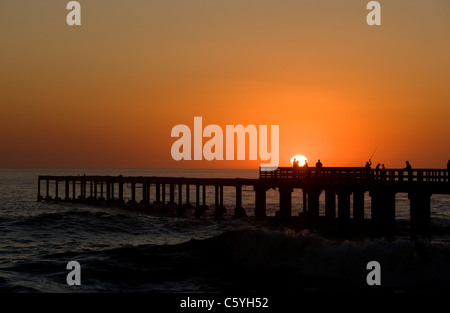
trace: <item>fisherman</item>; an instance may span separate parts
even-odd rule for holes
[[[372,164],[371,159],[370,161],[370,158],[368,162],[366,162],[365,167],[366,169],[370,169]]]
[[[316,164],[316,167],[319,168],[323,167],[322,166],[322,162],[321,164],[320,158]]]
[[[406,161],[406,165],[405,170],[411,170],[412,169],[411,165],[409,161]]]
[[[379,170],[381,165],[379,162],[376,167],[376,170]]]

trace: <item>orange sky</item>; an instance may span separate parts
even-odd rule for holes
[[[205,167],[212,168],[257,168],[262,161],[173,161],[170,152],[174,140],[169,133],[176,124],[193,125],[194,116],[203,116],[203,124],[232,125],[280,125],[280,166],[287,165],[294,154],[304,154],[314,163],[319,157],[325,166],[361,166],[378,146],[373,162],[385,163],[387,167],[403,167],[407,158],[416,167],[444,167],[450,157],[450,3],[445,0],[417,1],[381,1],[382,25],[369,27],[366,23],[366,1],[302,0],[259,1],[237,0],[115,1],[79,1],[82,9],[82,25],[70,27],[66,23],[66,1],[34,1],[0,0],[0,167],[137,168]]]

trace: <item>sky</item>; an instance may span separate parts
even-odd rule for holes
[[[204,126],[215,123],[225,130],[226,125],[279,125],[279,146],[280,166],[288,166],[292,155],[303,154],[313,163],[318,159],[326,166],[362,166],[373,153],[373,163],[384,163],[389,168],[403,168],[407,159],[415,168],[444,168],[450,157],[450,2],[446,0],[409,0],[381,1],[381,26],[369,26],[366,22],[368,0],[354,0],[181,0],[155,1],[81,0],[81,26],[69,26],[66,22],[68,0],[0,0],[0,168],[257,168],[262,160],[224,161],[173,160],[170,149],[177,138],[171,138],[171,129],[180,123],[194,129],[194,117],[202,117]]]

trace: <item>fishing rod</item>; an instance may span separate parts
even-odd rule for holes
[[[370,158],[369,159],[370,162],[375,153],[378,147],[378,145],[377,145],[374,150]]]

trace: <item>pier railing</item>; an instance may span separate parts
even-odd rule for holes
[[[350,179],[370,181],[405,182],[422,182],[445,183],[449,183],[449,171],[445,169],[413,169],[409,170],[403,169],[368,169],[364,167],[324,167],[320,168],[314,167],[280,167],[276,170],[272,171],[265,171],[264,168],[260,168],[259,179],[269,179],[273,180],[296,179],[324,178],[335,179]]]

